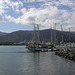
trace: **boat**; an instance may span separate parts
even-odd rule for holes
[[[43,52],[50,51],[58,51],[58,49],[56,45],[57,45],[56,42],[57,44],[56,34],[56,30],[55,33],[55,41],[53,41],[53,30],[51,28],[51,39],[50,44],[46,44],[45,42],[41,43],[39,39],[39,25],[35,25],[37,26],[34,25],[34,29],[33,41],[28,43],[27,48],[32,51],[39,51]],[[63,31],[62,26],[61,24],[62,35],[61,38],[63,43]],[[55,24],[55,31],[56,29],[56,22]]]

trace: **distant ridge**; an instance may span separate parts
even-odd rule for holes
[[[1,32],[0,31],[0,36],[2,36],[7,34],[9,33]]]
[[[20,42],[26,40],[27,41],[31,41],[33,37],[33,31],[23,31],[19,30],[21,31],[17,31],[10,33],[7,34],[6,32],[5,35],[0,36],[0,42]],[[40,30],[39,35],[40,33],[39,37],[40,35],[40,40],[43,41],[50,41],[51,31],[51,29],[47,29],[45,30]],[[61,31],[57,31],[56,29],[56,33],[57,37],[56,35],[57,41],[61,41],[61,37],[62,33]],[[69,41],[69,32],[63,32],[64,40]],[[70,32],[70,35],[71,41],[75,41],[75,33]],[[55,30],[53,30],[53,37],[56,37],[55,36]],[[55,38],[52,39],[54,40]]]

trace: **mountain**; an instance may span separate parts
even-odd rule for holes
[[[75,32],[71,32],[74,34],[75,34]]]
[[[20,42],[26,40],[27,41],[31,41],[33,38],[33,31],[15,31],[17,32],[13,32],[2,36],[0,36],[0,42]],[[39,32],[39,36],[41,41],[50,41],[51,37],[50,38],[51,34],[51,29],[48,29],[44,30],[40,30]],[[69,33],[70,32],[65,32],[64,30],[63,35],[64,41],[69,41],[69,35],[71,40],[71,41],[75,41],[75,34],[71,32]],[[55,31],[56,33],[56,37],[57,41],[61,41],[62,36],[62,32],[61,31],[53,30],[52,29],[53,36],[53,40],[55,40]],[[37,37],[36,36],[36,38],[37,38]]]
[[[0,31],[0,36],[2,36],[7,34],[9,33],[1,32]]]
[[[24,41],[25,39],[28,40],[32,38],[29,36],[32,36],[32,32],[30,31],[15,31],[17,32],[13,32],[3,36],[0,36],[0,42],[17,42]]]

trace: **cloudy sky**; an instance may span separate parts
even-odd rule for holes
[[[55,23],[56,24],[56,28],[60,30],[61,23],[63,25],[63,29],[66,30],[70,29],[69,28],[73,31],[75,31],[75,0],[0,0],[0,31],[5,32],[11,32],[19,30],[33,30],[33,26],[34,24],[38,24],[40,25],[40,29],[47,29],[51,27],[52,28],[54,28]]]

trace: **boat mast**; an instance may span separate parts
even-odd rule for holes
[[[36,27],[34,23],[34,25],[33,36],[33,42],[35,42],[36,31]]]
[[[53,39],[52,28],[51,26],[51,45],[53,41]]]
[[[62,32],[61,37],[62,39],[61,40],[63,44],[63,32],[62,23],[61,25],[61,32]]]
[[[70,27],[69,29],[69,42],[71,48],[70,36]]]
[[[39,36],[39,25],[37,23],[37,43],[41,42],[40,41]]]
[[[56,22],[55,25],[55,45],[57,40],[56,39]]]
[[[33,42],[39,43],[40,42],[39,37],[39,25],[38,24],[34,24],[34,30],[33,34],[34,32],[33,38]]]

